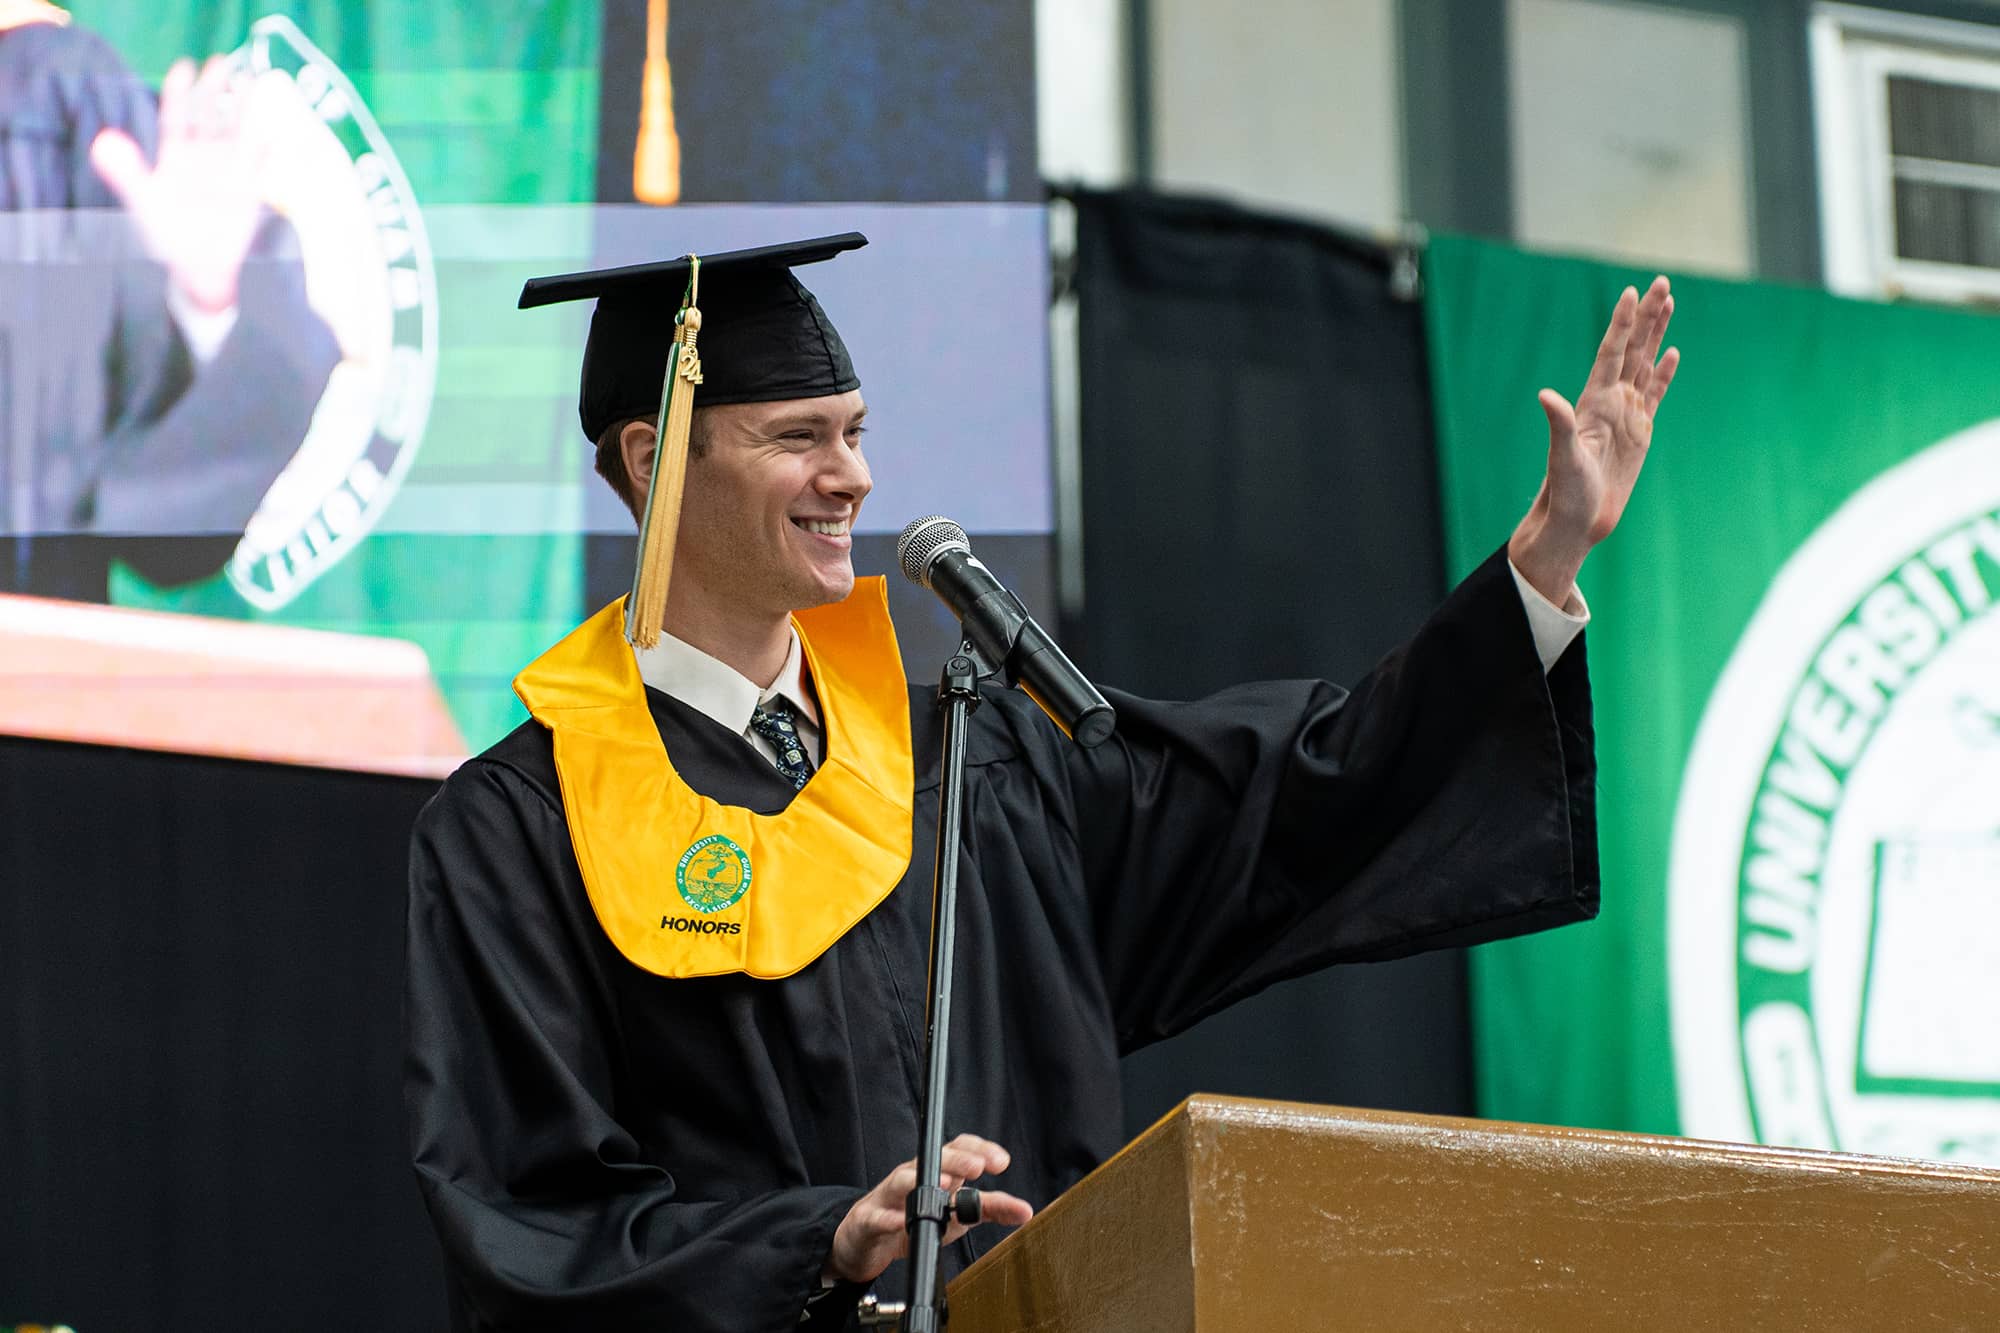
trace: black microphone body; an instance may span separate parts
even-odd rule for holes
[[[947,519],[919,519],[906,528],[898,544],[899,560],[907,577],[932,590],[959,619],[966,639],[1013,684],[1018,684],[1064,732],[1081,745],[1092,748],[1110,736],[1115,724],[1114,709],[996,576],[973,555],[961,529]]]

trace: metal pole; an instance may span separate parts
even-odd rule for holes
[[[938,1184],[941,1175],[955,936],[957,878],[961,840],[967,718],[979,703],[977,684],[983,671],[968,643],[944,665],[938,697],[944,716],[939,822],[934,867],[933,923],[929,961],[929,1000],[927,1014],[927,1070],[916,1184],[908,1199],[906,1216],[910,1236],[909,1301],[901,1324],[906,1333],[939,1333],[946,1319],[938,1289],[938,1261],[954,1201]]]

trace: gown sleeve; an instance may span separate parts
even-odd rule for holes
[[[309,304],[294,232],[284,218],[268,216],[238,276],[238,319],[211,363],[198,370],[167,309],[165,273],[153,263],[127,265],[121,270],[116,338],[104,355],[116,416],[95,454],[99,466],[83,499],[88,529],[112,533],[241,533],[279,473],[298,450],[341,353],[329,328]]]
[[[1503,551],[1478,568],[1412,638],[1348,692],[1324,682],[1277,682],[1241,687],[1193,703],[1160,703],[1117,694],[1118,732],[1097,749],[1064,748],[1077,841],[1098,949],[1122,1050],[1165,1037],[1275,982],[1336,963],[1381,960],[1503,938],[1595,916],[1598,899],[1594,755],[1588,683],[1581,636],[1545,675]]]
[[[653,1160],[615,1113],[618,1005],[602,953],[584,933],[593,926],[561,816],[541,793],[503,764],[476,762],[456,775],[420,818],[414,835],[408,913],[406,1109],[418,1182],[443,1247],[457,1326],[481,1329],[795,1330],[810,1297],[815,1328],[844,1322],[858,1288],[819,1298],[821,1270],[837,1225],[862,1191],[846,1187],[800,1187],[713,1201],[682,1197],[669,1165]]]

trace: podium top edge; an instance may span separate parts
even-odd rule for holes
[[[1791,1170],[1926,1176],[2000,1188],[2000,1168],[1946,1160],[1898,1157],[1578,1127],[1539,1124],[1194,1093],[1139,1137],[1145,1138],[1180,1120],[1196,1133],[1254,1129],[1301,1133],[1420,1139],[1462,1138],[1467,1147],[1561,1148],[1657,1155],[1663,1153],[1697,1155],[1713,1161]]]

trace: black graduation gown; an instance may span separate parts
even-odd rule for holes
[[[1589,691],[1580,641],[1545,679],[1504,556],[1495,556],[1350,694],[1320,681],[1253,684],[1184,704],[1113,694],[1118,734],[1094,751],[1075,748],[1019,693],[987,694],[969,738],[948,1133],[978,1132],[1012,1151],[1010,1170],[985,1182],[1043,1206],[1122,1145],[1118,1057],[1279,980],[1325,966],[1491,940],[1593,916],[1598,898]],[[921,1088],[924,989],[940,731],[927,685],[911,688],[916,777],[914,853],[907,876],[887,900],[814,963],[786,980],[656,978],[623,959],[596,923],[572,855],[547,734],[531,722],[451,777],[417,823],[409,906],[407,1106],[416,1172],[446,1255],[458,1329],[795,1329],[841,1219],[857,1197],[914,1153]],[[651,708],[680,773],[706,795],[767,812],[784,807],[791,787],[737,736],[651,690]],[[988,1226],[946,1251],[948,1275],[1000,1239]],[[857,1292],[818,1301],[813,1323],[837,1327]],[[881,1284],[900,1298],[900,1263]]]

